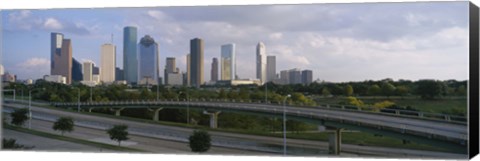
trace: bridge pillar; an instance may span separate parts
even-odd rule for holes
[[[159,121],[159,112],[164,108],[153,108],[155,109],[148,108],[149,111],[153,111],[154,113],[153,117],[152,118],[153,121]]]
[[[122,110],[126,108],[114,109],[112,108],[109,110],[114,111],[115,111],[115,116],[120,116]]]
[[[330,132],[328,139],[329,141],[329,154],[339,155],[341,150],[341,133],[342,129],[341,128],[327,127],[327,128]]]
[[[210,128],[217,128],[218,126],[218,115],[222,112],[220,111],[209,111],[205,110],[204,109],[203,114],[209,115],[210,117]]]

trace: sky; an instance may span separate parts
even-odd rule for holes
[[[183,72],[186,68],[186,55],[189,51],[189,40],[197,37],[203,39],[205,44],[204,59],[204,80],[209,82],[212,57],[220,58],[220,46],[229,43],[236,43],[237,67],[237,75],[241,78],[255,78],[256,46],[259,41],[265,43],[267,55],[276,55],[277,72],[294,68],[313,70],[313,79],[337,82],[372,80],[378,80],[387,78],[416,80],[421,79],[435,79],[444,80],[451,79],[468,80],[468,2],[419,2],[415,3],[376,3],[285,5],[223,6],[124,8],[14,10],[1,10],[3,53],[2,62],[6,71],[17,75],[18,79],[35,79],[50,74],[50,32],[62,32],[66,38],[72,39],[73,57],[82,62],[88,60],[94,61],[98,66],[100,62],[100,45],[112,42],[116,45],[117,67],[123,68],[123,26],[134,26],[138,27],[138,39],[147,34],[152,36],[159,45],[161,74],[162,77],[167,57],[175,57],[177,66]]]

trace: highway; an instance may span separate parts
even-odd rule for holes
[[[378,128],[393,129],[402,133],[406,133],[416,135],[428,137],[436,137],[445,138],[449,140],[457,140],[458,143],[465,142],[468,138],[467,125],[463,123],[458,123],[449,121],[426,119],[419,117],[408,117],[391,114],[380,113],[360,111],[342,110],[330,108],[291,106],[285,106],[287,115],[301,117],[309,119],[326,120],[330,120],[344,122],[350,122],[358,124],[362,126]],[[109,102],[87,103],[81,103],[81,108],[94,108],[115,107],[138,108],[170,106],[179,106],[184,107],[188,104],[190,108],[197,108],[217,110],[219,111],[226,110],[246,111],[255,112],[260,112],[274,114],[281,114],[283,111],[283,106],[268,104],[246,103],[211,102],[194,102],[172,101],[140,101],[138,102]],[[58,105],[58,107],[76,107],[77,103],[68,103]]]
[[[59,116],[68,116],[73,117],[76,121],[75,123],[77,127],[82,127],[89,129],[99,130],[104,138],[106,134],[103,130],[110,127],[114,124],[125,124],[129,126],[129,132],[136,137],[147,138],[155,140],[172,141],[177,143],[181,143],[183,148],[188,147],[186,143],[188,136],[192,133],[193,129],[152,124],[116,119],[88,115],[36,107],[32,106],[33,115],[36,120],[44,120],[48,122],[54,121]],[[270,155],[281,153],[282,143],[282,139],[280,138],[257,136],[210,131],[212,138],[212,143],[216,148],[220,147],[231,150],[226,152],[219,151],[214,153],[223,154],[255,154],[253,155],[266,154]],[[463,158],[467,156],[465,155],[412,150],[398,149],[394,149],[378,147],[371,147],[352,145],[342,145],[342,153],[348,155],[352,153],[366,155],[424,157],[459,158]],[[304,140],[288,139],[288,141],[290,155],[300,155],[304,156],[313,155],[326,155],[327,147],[327,143],[314,141]],[[143,149],[154,149],[154,147],[160,148],[159,150],[148,150],[156,152],[166,151],[165,149],[161,150],[161,148],[172,144],[168,143],[158,143],[160,144],[149,145],[150,148],[140,148]],[[11,107],[25,107],[25,105],[15,105],[6,103],[3,110],[11,110]],[[155,141],[136,141],[132,139],[131,142],[137,142],[137,145],[145,146]],[[51,130],[51,126],[45,125],[43,130]],[[81,135],[94,136],[93,138],[99,138],[99,136],[88,134]],[[189,148],[179,150],[188,153]],[[166,148],[169,149],[174,149],[173,153],[180,153],[173,148]],[[83,136],[75,136],[81,138]]]

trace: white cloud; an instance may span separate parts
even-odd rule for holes
[[[279,32],[275,32],[277,33],[273,33],[269,35],[270,39],[273,40],[278,40],[283,38],[283,34]]]
[[[148,13],[147,14],[151,17],[156,19],[157,20],[165,20],[169,17],[167,15],[160,11],[156,10],[150,10],[146,12]]]
[[[26,69],[35,69],[47,67],[48,68],[50,64],[50,61],[48,59],[44,58],[31,58],[18,65],[18,67]]]
[[[54,30],[59,30],[63,29],[63,26],[57,19],[53,18],[47,18],[43,24],[43,26],[45,29]]]

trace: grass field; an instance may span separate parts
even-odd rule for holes
[[[467,100],[464,96],[463,98],[448,99],[426,100],[418,98],[404,98],[404,99],[397,97],[393,98],[379,97],[360,97],[356,99],[359,99],[366,104],[373,104],[377,102],[381,102],[386,100],[394,102],[396,105],[404,107],[409,106],[413,108],[423,112],[436,113],[442,113],[455,115],[459,115],[463,114],[466,115],[467,107]],[[314,98],[321,104],[340,104],[347,101],[345,97],[338,97],[336,98]]]
[[[58,135],[40,131],[28,129],[20,127],[4,124],[4,128],[17,131],[31,134],[43,137],[59,140],[70,142],[87,145],[101,148],[106,149],[115,150],[113,151],[133,152],[145,152],[145,151],[132,148],[118,146],[107,144],[89,141],[65,136]]]

